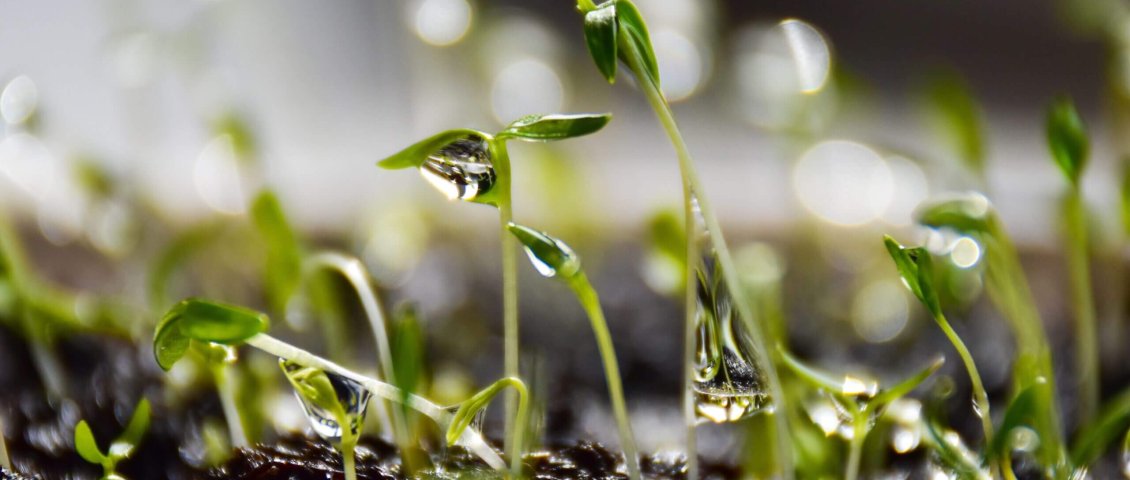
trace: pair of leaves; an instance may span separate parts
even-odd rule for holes
[[[136,407],[123,433],[112,442],[107,452],[103,452],[98,446],[91,429],[85,420],[81,420],[75,427],[74,438],[76,450],[83,459],[94,464],[102,465],[108,478],[112,473],[118,461],[129,457],[137,448],[149,427],[151,407],[147,399],[142,398]]]
[[[588,49],[599,70],[609,83],[614,83],[617,69],[617,59],[622,60],[629,66],[634,63],[627,57],[634,53],[639,55],[643,64],[644,72],[634,72],[639,78],[642,74],[657,87],[660,83],[658,66],[646,25],[638,9],[630,0],[611,0],[594,8],[579,2],[578,8],[584,13],[584,33]],[[630,49],[635,52],[626,52],[625,49]]]
[[[556,277],[565,280],[571,279],[581,271],[581,264],[580,259],[572,249],[562,241],[543,232],[511,222],[507,226],[508,230],[522,243],[531,260],[542,265],[535,265],[543,276]],[[547,270],[540,267],[545,266]]]
[[[901,277],[907,286],[935,317],[941,316],[942,312],[937,293],[933,285],[933,268],[930,254],[924,247],[905,248],[890,236],[884,236],[884,243]]]
[[[157,328],[154,340],[154,352],[157,362],[161,368],[167,371],[187,352],[192,340],[229,345],[237,345],[256,335],[267,331],[269,327],[269,320],[266,314],[242,307],[199,299],[189,299],[182,301],[169,310],[162,319]]]
[[[1089,150],[1089,140],[1084,126],[1070,98],[1063,97],[1056,100],[1049,108],[1046,123],[1046,132],[1048,143],[1053,159],[1073,186],[1077,187],[1088,158]]]
[[[489,142],[495,139],[515,139],[527,141],[549,141],[584,136],[600,130],[611,120],[611,114],[554,114],[525,116],[513,122],[496,135],[492,136],[484,132],[468,129],[455,129],[442,132],[420,141],[393,155],[378,162],[378,166],[388,169],[416,168],[424,164],[428,157],[454,141],[470,136],[484,139]]]

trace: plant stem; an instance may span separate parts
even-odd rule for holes
[[[8,453],[5,439],[3,433],[3,420],[0,416],[0,467],[9,471],[13,470]]]
[[[856,480],[859,474],[862,452],[868,428],[867,425],[867,416],[870,412],[860,412],[858,408],[854,408],[853,412],[855,416],[853,419],[852,431],[853,435],[849,443],[849,455],[848,462],[846,466],[845,475],[845,480]]]
[[[989,445],[994,435],[993,427],[990,412],[990,405],[987,393],[984,388],[982,380],[971,354],[962,340],[952,328],[943,314],[938,313],[935,318],[936,322],[943,331],[961,358],[970,378],[977,409],[976,414],[980,418],[983,432],[985,445]]]
[[[692,266],[691,261],[698,262],[699,247],[697,239],[697,226],[694,220],[693,205],[688,201],[684,201],[684,237],[686,241],[685,250],[686,260],[684,264],[684,346],[683,366],[684,376],[682,388],[687,470],[687,478],[698,479],[697,430],[697,396],[694,390],[695,374],[696,355],[697,287],[698,283],[696,269]],[[684,199],[690,198],[691,193],[687,182],[683,182]]]
[[[754,348],[756,361],[761,365],[766,376],[773,403],[778,406],[784,405],[783,391],[773,363],[768,355],[761,327],[753,320],[753,310],[747,291],[738,280],[737,272],[718,223],[693,165],[693,161],[670,108],[657,83],[647,73],[642,54],[635,46],[634,42],[624,40],[626,34],[621,30],[618,46],[626,52],[625,60],[638,82],[676,151],[683,184],[685,212],[693,214],[690,207],[692,200],[696,198],[712,247],[717,253],[727,287],[733,295],[734,303],[742,320],[746,322]],[[791,436],[788,423],[782,412],[774,413],[778,446],[778,462],[783,478],[792,479],[794,475],[791,453]],[[690,271],[699,261],[696,255],[687,259],[687,267]],[[695,218],[689,215],[684,221],[693,225]],[[688,462],[697,454],[688,450]],[[697,471],[689,470],[689,475],[696,475]],[[687,318],[693,322],[693,316],[688,313]],[[683,368],[692,368],[688,362]],[[689,245],[694,237],[688,237]],[[692,302],[687,308],[693,308]],[[691,283],[687,288],[694,288]]]
[[[490,142],[497,179],[498,198],[497,205],[500,217],[500,237],[503,286],[504,361],[504,377],[520,377],[519,366],[519,332],[518,309],[517,255],[517,246],[516,241],[509,231],[508,226],[513,219],[511,196],[510,162],[505,141],[499,140]],[[516,440],[515,393],[507,392],[505,398],[505,451],[512,457],[520,457],[523,446],[518,444]]]
[[[1085,210],[1080,189],[1075,185],[1065,199],[1063,215],[1067,237],[1066,254],[1070,279],[1072,304],[1076,322],[1075,342],[1076,366],[1080,388],[1078,396],[1080,402],[1078,419],[1082,425],[1088,423],[1097,410],[1099,393],[1098,371],[1099,367],[1099,352],[1096,329],[1096,314],[1092,294]]]
[[[360,384],[373,394],[385,399],[400,403],[430,418],[444,430],[450,422],[452,416],[446,409],[424,398],[412,393],[405,393],[395,386],[365,376],[347,369],[337,364],[314,355],[309,352],[276,339],[266,334],[260,334],[247,340],[247,344],[272,355],[292,361],[303,366],[320,369],[352,380]],[[498,470],[505,470],[508,466],[485,441],[479,432],[472,428],[467,428],[460,437],[460,444],[477,455],[490,466]]]
[[[337,271],[348,280],[356,292],[370,323],[380,362],[381,375],[376,379],[397,385],[386,323],[379,299],[375,293],[375,287],[361,262],[353,257],[334,252],[322,252],[307,258],[303,277],[308,277],[317,268],[327,268]],[[390,426],[393,439],[402,451],[411,446],[407,424],[402,411],[390,407],[388,402],[382,402],[379,411],[383,425]],[[387,421],[391,418],[391,424]]]
[[[345,480],[357,480],[355,462],[355,449],[354,445],[348,444],[349,445],[343,443],[340,447],[343,461],[343,469]]]
[[[570,278],[568,283],[575,293],[579,301],[589,317],[601,356],[614,414],[618,425],[621,446],[624,452],[626,464],[630,479],[637,480],[641,479],[638,451],[632,431],[613,343],[597,294],[583,272],[579,272]]]
[[[228,428],[232,448],[242,448],[250,445],[242,424],[235,395],[236,384],[230,373],[230,366],[222,363],[211,366],[213,378]]]

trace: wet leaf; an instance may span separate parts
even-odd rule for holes
[[[567,244],[543,232],[511,222],[508,226],[509,231],[523,244],[528,255],[535,267],[543,276],[568,279],[580,272],[580,259]]]
[[[611,119],[611,114],[607,113],[600,114],[564,114],[532,115],[526,116],[513,122],[497,135],[498,138],[512,138],[533,141],[546,141],[578,137],[593,133],[603,128]]]
[[[584,14],[584,35],[589,52],[601,73],[610,84],[615,82],[617,63],[617,26],[616,1],[610,1]]]
[[[90,463],[101,465],[108,461],[108,457],[102,453],[97,443],[89,426],[85,420],[80,420],[75,428],[74,436],[75,446],[76,450],[83,459]]]
[[[911,248],[904,247],[895,240],[889,236],[884,236],[884,242],[889,254],[893,260],[902,279],[914,294],[927,308],[935,317],[942,313],[939,300],[933,285],[933,273],[931,255],[926,249],[921,247]]]
[[[642,16],[634,4],[629,0],[615,0],[619,32],[622,40],[633,46],[635,50],[639,52],[643,60],[646,72],[635,72],[648,75],[653,84],[659,87],[660,81],[658,66],[647,28]],[[632,64],[625,58],[626,53],[622,47],[617,54],[627,64]]]
[[[393,169],[416,168],[424,164],[428,157],[445,146],[457,140],[470,136],[475,136],[487,139],[491,137],[483,132],[467,129],[455,129],[439,133],[418,142],[393,155],[378,162],[378,166],[387,169]]]
[[[1089,150],[1089,140],[1084,126],[1071,99],[1066,97],[1061,97],[1053,102],[1049,108],[1046,124],[1046,132],[1049,148],[1056,163],[1072,185],[1077,186],[1086,164]]]
[[[154,351],[157,362],[163,369],[168,370],[185,354],[192,340],[218,343],[228,345],[238,344],[268,329],[269,321],[265,314],[241,307],[197,299],[186,299],[175,306],[165,315],[157,328],[154,340]]]

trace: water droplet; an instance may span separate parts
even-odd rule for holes
[[[490,190],[495,183],[496,175],[492,162],[489,146],[485,138],[475,135],[470,135],[451,143],[431,155],[419,168],[425,179],[452,200],[474,201],[478,196]]]
[[[1028,453],[1034,452],[1041,442],[1038,435],[1033,429],[1026,427],[1016,427],[1010,431],[1010,446],[1015,450]]]
[[[483,408],[476,412],[467,429],[477,431],[482,431],[485,420],[487,409]],[[447,411],[453,417],[458,411],[462,404],[456,404],[445,408]]]
[[[345,417],[354,435],[359,435],[371,393],[358,382],[330,372],[324,372],[333,387],[339,402],[345,411]],[[295,393],[314,431],[322,438],[332,443],[340,442],[342,435],[342,427],[338,420],[333,413],[311,402],[296,391]],[[288,374],[304,368],[301,364],[280,358],[280,366]]]
[[[866,399],[873,397],[878,393],[879,387],[876,381],[863,379],[849,375],[845,375],[841,389],[844,396],[858,397]]]
[[[580,268],[580,260],[572,249],[566,244],[551,236],[551,239],[564,255],[566,259],[560,267],[556,268],[543,261],[528,247],[523,248],[538,273],[545,277],[550,278],[556,277],[559,273],[566,277],[566,278],[576,273]]]
[[[972,398],[972,407],[973,411],[978,418],[983,418],[983,412],[980,405],[976,399],[975,397],[973,400]]]
[[[710,253],[702,258],[697,268],[698,290],[695,319],[696,331],[695,377],[693,387],[696,394],[696,411],[701,419],[717,423],[734,422],[771,407],[771,399],[767,392],[763,371],[754,361],[752,343],[743,323],[738,319],[715,252],[710,248],[697,198],[692,196],[692,207],[700,234],[696,240]]]
[[[905,454],[917,448],[921,440],[921,430],[917,429],[907,428],[900,425],[893,430],[891,443],[894,450],[900,454]]]

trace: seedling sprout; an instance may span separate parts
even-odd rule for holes
[[[524,445],[524,436],[527,427],[526,423],[529,417],[529,393],[524,382],[514,377],[501,379],[477,393],[469,399],[460,404],[445,434],[445,439],[448,445],[453,445],[461,437],[463,433],[488,405],[498,393],[509,387],[517,391],[518,401],[517,416],[514,421],[515,429],[515,444]],[[521,456],[510,457],[510,472],[513,479],[522,478]]]
[[[143,398],[136,407],[123,433],[111,443],[107,451],[103,452],[98,445],[90,428],[84,419],[75,426],[74,437],[75,449],[83,459],[88,462],[103,466],[103,480],[124,480],[124,478],[116,473],[116,467],[119,462],[130,457],[137,448],[149,427],[150,419],[150,405],[147,399]]]

